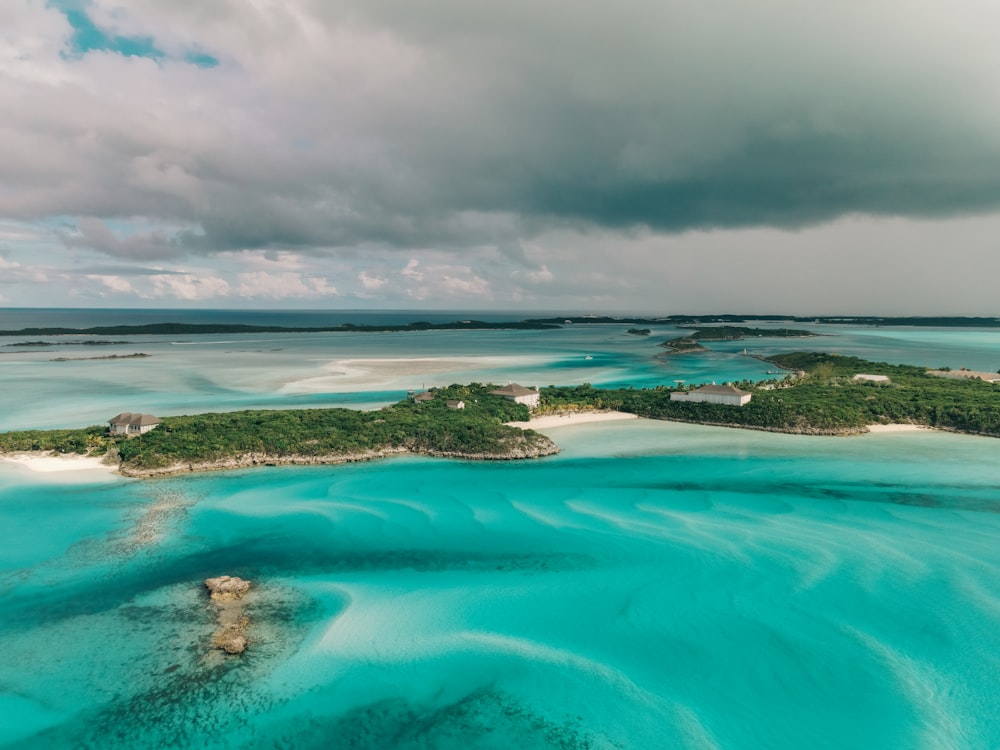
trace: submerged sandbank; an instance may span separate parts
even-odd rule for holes
[[[16,463],[34,472],[41,473],[57,473],[71,471],[82,471],[108,473],[116,473],[118,466],[105,463],[103,457],[66,454],[63,455],[37,452],[0,453],[0,460]]]
[[[590,412],[574,412],[536,417],[528,421],[508,422],[508,426],[536,430],[594,422],[616,421],[638,419],[638,415],[615,411],[592,411]]]
[[[461,378],[461,373],[489,372],[500,368],[518,366],[542,366],[546,358],[523,356],[449,356],[439,357],[351,358],[326,362],[323,366],[326,374],[289,381],[280,386],[278,393],[296,395],[318,393],[335,393],[377,389],[390,390],[397,389],[404,390],[422,387],[428,376],[445,375]]]

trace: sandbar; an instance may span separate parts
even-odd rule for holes
[[[638,415],[616,411],[586,411],[582,412],[573,412],[535,417],[528,421],[509,422],[508,425],[525,429],[539,430],[556,427],[575,425],[593,422],[618,421],[622,420],[637,419]]]
[[[342,359],[323,363],[325,374],[303,378],[284,383],[279,389],[279,393],[296,395],[318,393],[351,392],[358,390],[371,390],[376,386],[384,390],[404,390],[421,388],[434,384],[428,381],[428,376],[445,375],[460,379],[463,373],[490,372],[502,367],[528,367],[544,363],[546,359],[530,356],[454,356],[448,357],[366,358]]]
[[[61,455],[47,453],[21,452],[0,454],[0,460],[16,463],[32,471],[39,473],[55,473],[71,471],[82,471],[108,473],[113,473],[117,471],[117,466],[106,464],[101,456]]]

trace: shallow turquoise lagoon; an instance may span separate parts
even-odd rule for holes
[[[117,479],[53,483],[6,464],[0,471],[0,746],[15,748],[293,747],[298,748],[990,748],[1000,746],[995,696],[1000,676],[1000,470],[995,441],[926,432],[842,438],[813,438],[638,421],[553,429],[563,454],[536,462],[499,464],[408,458],[339,467],[275,468],[139,482]],[[249,577],[252,648],[241,658],[224,658],[206,647],[216,626],[199,582],[221,572]]]

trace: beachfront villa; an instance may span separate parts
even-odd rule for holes
[[[859,373],[853,376],[852,380],[855,382],[867,382],[888,383],[890,380],[888,376],[883,375]]]
[[[535,408],[539,405],[540,397],[540,391],[536,389],[530,389],[515,383],[511,383],[501,388],[490,393],[492,394],[527,406],[531,409]]]
[[[738,406],[743,406],[751,401],[752,394],[730,385],[719,385],[713,384],[705,385],[688,392],[671,392],[670,401],[678,401],[699,402]]]
[[[125,412],[117,415],[109,421],[109,430],[112,435],[121,435],[134,436],[144,434],[156,428],[161,423],[158,418],[150,414],[132,413]]]

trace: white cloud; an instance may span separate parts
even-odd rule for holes
[[[545,264],[536,269],[531,269],[520,271],[515,271],[512,275],[516,278],[522,278],[529,283],[534,284],[544,284],[551,283],[555,277],[553,273]]]
[[[460,295],[473,296],[481,298],[488,298],[492,297],[490,285],[486,280],[478,276],[472,275],[464,277],[457,277],[446,275],[442,276],[442,287],[453,295]]]
[[[98,282],[112,292],[132,295],[137,293],[131,282],[127,279],[120,276],[110,275],[87,275],[87,279]]]
[[[383,288],[388,284],[388,280],[382,277],[372,275],[365,271],[361,271],[358,275],[364,289],[369,290],[377,290]]]
[[[315,277],[305,277],[297,273],[273,273],[259,271],[238,274],[239,286],[237,292],[240,297],[279,299],[296,298],[311,298],[337,295],[336,286],[331,285],[327,279]]]
[[[420,263],[417,259],[411,257],[406,266],[401,272],[401,275],[419,282],[424,279],[424,273],[418,270]]]
[[[149,281],[152,285],[152,290],[140,290],[139,295],[145,297],[166,297],[181,300],[205,300],[229,296],[232,290],[228,282],[223,279],[210,275],[182,273],[148,276]]]

